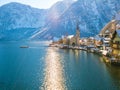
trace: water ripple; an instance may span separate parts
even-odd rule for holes
[[[58,49],[54,48],[49,48],[46,55],[46,60],[45,58],[46,62],[45,60],[46,63],[45,76],[43,85],[44,86],[39,89],[46,90],[65,90],[66,85],[65,87],[65,81],[63,73],[63,67],[60,61],[60,56],[58,52],[56,50]]]

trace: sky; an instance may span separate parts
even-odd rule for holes
[[[24,4],[30,5],[30,6],[42,9],[46,9],[51,7],[52,5],[58,1],[63,1],[61,0],[0,0],[0,6],[1,6],[8,3],[13,2],[18,2]]]

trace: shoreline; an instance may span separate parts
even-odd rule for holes
[[[120,61],[118,60],[112,60],[114,59],[110,57],[106,54],[108,53],[104,53],[104,50],[101,50],[95,47],[89,48],[87,47],[89,46],[73,46],[75,47],[66,45],[56,44],[50,44],[49,47],[56,47],[62,49],[68,49],[77,50],[81,50],[86,51],[90,53],[94,53],[103,57],[103,61],[106,63],[113,65],[115,65],[120,66]]]

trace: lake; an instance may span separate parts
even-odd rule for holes
[[[120,67],[114,66],[108,65],[110,64],[105,64],[101,56],[97,55],[98,54],[90,53],[85,51],[77,50],[69,50],[61,49],[54,47],[48,47],[48,42],[39,42],[35,41],[29,42],[30,41],[24,42],[25,41],[17,42],[18,41],[10,42],[2,42],[4,41],[0,42],[0,90],[120,90]],[[28,48],[21,48],[19,47],[23,45],[27,45],[30,47]]]

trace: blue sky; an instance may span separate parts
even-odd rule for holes
[[[52,5],[58,1],[62,1],[60,0],[0,0],[0,6],[7,3],[14,2],[20,2],[20,3],[29,5],[33,7],[44,9],[51,7]]]

